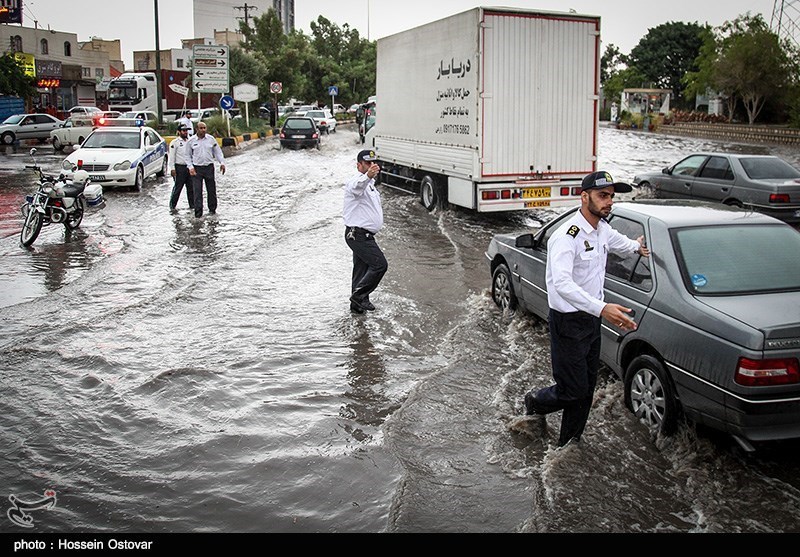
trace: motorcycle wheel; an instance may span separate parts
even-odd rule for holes
[[[64,226],[65,226],[67,230],[74,230],[78,228],[82,221],[84,214],[85,208],[84,201],[81,197],[76,200],[76,206],[73,213],[68,214],[67,218],[64,222]]]
[[[31,208],[24,222],[20,237],[22,245],[26,247],[31,246],[38,236],[41,230],[43,222],[41,213]]]

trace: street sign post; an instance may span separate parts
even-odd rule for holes
[[[329,86],[328,89],[329,94],[331,97],[331,114],[334,114],[335,106],[335,98],[338,94],[338,87],[336,86]]]
[[[223,110],[226,116],[227,125],[228,131],[228,137],[230,137],[230,110],[234,107],[235,103],[233,98],[229,95],[225,95],[220,98],[219,105]]]
[[[192,86],[194,92],[203,93],[228,93],[230,89],[229,76],[229,47],[225,45],[194,45],[192,51]]]
[[[245,103],[245,114],[246,124],[249,128],[249,102],[256,101],[258,98],[258,87],[248,83],[243,83],[233,87],[233,98],[237,101]]]
[[[270,121],[270,125],[274,127],[277,125],[278,103],[278,94],[282,92],[282,82],[270,82],[270,92],[274,94],[273,110],[271,113]]]

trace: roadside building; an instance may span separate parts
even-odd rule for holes
[[[0,24],[0,47],[2,51],[15,54],[25,65],[37,80],[38,94],[35,98],[28,100],[30,110],[52,106],[60,117],[64,112],[77,105],[97,106],[96,87],[104,77],[111,75],[111,59],[108,52],[82,48],[75,33],[9,24]]]

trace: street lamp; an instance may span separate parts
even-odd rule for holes
[[[158,0],[154,0],[155,28],[156,69],[156,96],[158,120],[159,126],[161,126],[163,121],[162,90],[162,79],[161,74],[160,51],[159,26],[159,19]]]

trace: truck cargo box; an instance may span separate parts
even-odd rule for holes
[[[575,203],[579,179],[596,169],[599,90],[600,17],[504,8],[477,8],[378,40],[377,45],[377,118],[373,138],[378,156],[393,173],[421,181],[423,171],[437,174],[434,178],[450,203],[484,211],[510,210]],[[498,184],[507,186],[505,194],[498,189]]]

